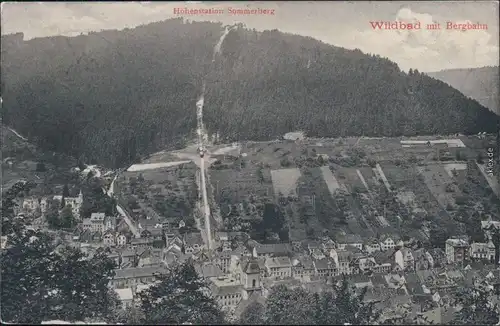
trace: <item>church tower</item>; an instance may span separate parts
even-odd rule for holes
[[[244,300],[248,299],[252,293],[260,293],[261,289],[260,268],[257,259],[254,257],[249,257],[248,259],[244,259],[241,263],[241,282],[243,286],[243,291],[242,296]]]
[[[78,196],[77,202],[79,205],[83,204],[83,194],[81,188]]]

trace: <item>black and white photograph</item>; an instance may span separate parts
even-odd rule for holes
[[[33,2],[1,2],[1,91],[0,95],[1,171],[0,319],[3,324],[222,325],[500,325],[500,157],[499,1],[205,1],[135,2],[117,1]]]

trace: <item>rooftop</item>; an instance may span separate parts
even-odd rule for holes
[[[256,244],[255,248],[257,253],[260,254],[272,254],[276,255],[283,254],[287,254],[292,251],[291,247],[289,244],[285,243],[278,243],[276,244]]]
[[[336,267],[335,263],[333,259],[324,258],[322,259],[312,261],[314,262],[314,265],[317,270],[331,269]]]
[[[242,285],[236,280],[232,278],[211,278],[212,285],[211,286],[212,293],[216,296],[221,296],[231,294],[237,294],[241,293],[242,287]]]
[[[242,257],[241,263],[242,269],[243,272],[247,274],[253,274],[260,273],[260,269],[259,262],[258,260],[252,257]]]
[[[105,218],[105,213],[92,213],[90,218],[92,222],[93,221],[103,221]]]
[[[469,246],[468,242],[463,239],[455,238],[451,238],[446,240],[446,244],[455,247],[467,247]]]
[[[211,263],[203,263],[199,264],[196,264],[195,267],[196,272],[202,277],[207,278],[223,276],[223,273],[219,267]]]
[[[340,236],[338,237],[337,242],[341,244],[358,244],[363,243],[363,240],[360,235],[356,234],[345,234],[347,235]]]
[[[276,267],[281,268],[291,267],[291,262],[289,257],[274,257],[266,259],[265,263],[267,267],[272,268]]]
[[[153,267],[134,268],[120,269],[115,269],[115,275],[114,279],[138,278],[144,277],[148,277],[152,276],[156,274],[165,274],[169,271],[163,267],[158,267]]]

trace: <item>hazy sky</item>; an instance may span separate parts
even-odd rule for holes
[[[226,8],[226,14],[189,16],[190,20],[212,20],[229,24],[242,21],[248,28],[260,30],[273,29],[314,37],[327,43],[352,49],[358,48],[364,52],[378,54],[389,58],[399,64],[402,69],[416,68],[422,71],[434,71],[444,69],[474,67],[489,65],[498,65],[499,57],[499,1],[493,1],[463,1],[425,2],[412,1],[396,2],[285,2],[219,2],[141,2],[35,3],[2,3],[1,21],[2,33],[24,32],[26,39],[37,37],[56,35],[77,35],[83,32],[107,29],[120,29],[174,17],[173,8]],[[419,20],[422,24],[422,30],[406,31],[382,30],[373,30],[369,21],[393,21],[397,19],[406,21]],[[227,7],[274,9],[274,15],[233,16],[227,13]],[[444,29],[448,21],[458,23],[466,22],[487,24],[488,30],[453,31]],[[444,28],[439,31],[431,31],[424,28],[427,22],[440,22]]]

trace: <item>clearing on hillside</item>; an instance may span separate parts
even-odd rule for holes
[[[152,170],[156,169],[165,168],[182,164],[188,163],[191,161],[177,161],[175,162],[154,163],[139,164],[135,164],[131,166],[127,169],[128,172],[132,172],[148,170]]]
[[[337,177],[342,182],[344,187],[349,193],[360,192],[365,192],[365,187],[357,172],[357,168],[339,168],[336,172]]]
[[[498,180],[496,179],[488,173],[487,173],[486,169],[485,164],[480,164],[476,162],[477,165],[479,169],[484,176],[485,178],[492,190],[496,195],[496,196],[500,198],[500,186]]]
[[[114,192],[119,200],[131,210],[141,210],[136,216],[154,211],[160,218],[175,221],[182,219],[186,222],[188,220],[193,220],[195,206],[198,199],[198,188],[196,182],[196,177],[197,167],[193,162],[173,166],[141,171],[127,171],[117,178],[115,182]]]
[[[413,191],[402,191],[404,192],[399,192],[396,196],[397,200],[403,204],[408,206],[412,208],[412,212],[415,213],[426,213],[425,209],[419,207],[417,199]]]
[[[376,168],[373,169],[373,170],[377,177],[379,177],[382,181],[389,192],[391,189],[391,187],[379,163],[378,165],[377,163]]]
[[[179,158],[171,152],[165,151],[162,151],[152,154],[141,162],[143,164],[158,163],[162,163],[179,161]]]
[[[271,176],[274,190],[276,195],[281,193],[285,196],[290,196],[288,195],[296,196],[297,192],[296,188],[296,184],[301,175],[300,170],[296,168],[290,168],[286,169],[272,170],[271,172]]]
[[[467,164],[465,163],[450,163],[444,165],[444,168],[450,177],[454,178],[453,171],[454,170],[458,172],[458,171],[462,171],[467,169]]]
[[[445,144],[450,148],[455,147],[459,147],[464,148],[465,146],[461,139],[430,139],[428,140],[401,140],[400,142],[403,148],[404,147],[408,147],[425,145],[429,142],[431,146],[439,144]]]
[[[332,196],[339,190],[346,190],[345,185],[341,185],[337,180],[331,171],[329,167],[330,166],[322,166],[324,167],[320,167],[322,174],[329,191]]]
[[[447,191],[447,187],[450,187],[453,183],[453,179],[449,177],[449,176],[443,166],[435,164],[436,165],[428,165],[425,167],[418,167],[418,170],[423,177],[426,184],[429,190],[439,203],[441,207],[445,209],[451,207],[455,207],[455,196],[460,195],[460,191],[455,187]]]
[[[364,178],[364,177],[359,169],[356,170],[356,171],[358,175],[359,178],[363,184],[366,190],[369,191],[369,187],[367,183]]]

